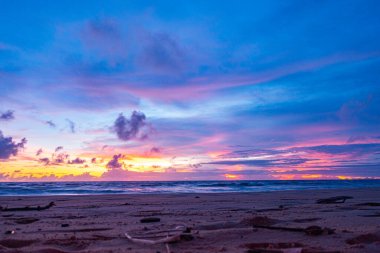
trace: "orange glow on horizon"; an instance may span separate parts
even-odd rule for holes
[[[229,180],[236,180],[241,179],[241,176],[239,175],[234,174],[230,174],[226,173],[228,174],[224,174],[224,177]]]

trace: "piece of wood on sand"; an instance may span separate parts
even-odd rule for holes
[[[7,212],[24,211],[39,211],[46,210],[54,206],[55,206],[55,204],[54,202],[50,202],[49,204],[44,206],[40,206],[30,207],[31,206],[21,207],[12,208],[2,207],[0,205],[0,211],[3,212]]]
[[[332,197],[323,199],[319,199],[315,202],[318,204],[329,204],[346,203],[344,202],[348,199],[353,199],[353,197],[349,196],[335,196],[337,197]]]

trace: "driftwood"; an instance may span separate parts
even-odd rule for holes
[[[346,203],[344,202],[348,199],[353,199],[353,197],[349,196],[335,196],[337,197],[333,197],[324,199],[319,199],[315,202],[318,204],[329,204]]]
[[[356,205],[359,206],[369,206],[373,207],[380,206],[380,203],[374,202],[369,202],[367,203],[361,203]]]
[[[140,222],[143,223],[147,223],[160,222],[160,218],[156,217],[146,217],[148,218],[144,218],[140,219]]]
[[[247,250],[246,253],[340,253],[340,251],[325,251],[321,249],[311,248],[306,247],[303,244],[295,242],[290,242],[292,243],[249,243],[244,245],[244,247],[248,248],[248,252]]]
[[[168,237],[156,240],[152,240],[136,238],[133,237],[127,233],[125,233],[125,236],[131,241],[135,243],[141,244],[152,245],[166,243],[171,243],[180,241],[180,235],[175,235]]]
[[[6,212],[23,211],[39,211],[46,210],[54,206],[55,206],[55,204],[54,202],[50,202],[48,205],[44,206],[40,207],[42,206],[32,207],[28,206],[24,207],[10,208],[4,207],[0,207],[0,211],[2,212]]]
[[[294,228],[290,227],[272,226],[261,225],[257,225],[253,227],[259,228],[263,228],[273,230],[289,231],[294,232],[302,232],[308,235],[316,236],[324,234],[333,234],[335,230],[334,229],[326,228],[322,228],[318,226],[310,226],[306,228]]]
[[[189,233],[185,233],[181,232],[181,233],[170,236],[156,240],[151,240],[134,237],[127,233],[125,233],[125,236],[131,241],[135,243],[150,245],[160,244],[169,243],[173,243],[181,241],[188,241],[193,239],[193,236]]]
[[[190,228],[186,228],[182,226],[179,226],[174,229],[176,230],[157,231],[157,234],[161,234],[164,232],[170,232],[174,231],[178,233],[172,235],[166,234],[168,235],[164,238],[163,239],[162,236],[157,236],[162,238],[161,239],[154,240],[146,239],[146,235],[145,233],[145,238],[134,236],[129,235],[131,234],[125,233],[125,235],[129,241],[139,244],[151,245],[164,244],[166,249],[166,253],[171,253],[170,247],[169,245],[170,243],[174,243],[182,241],[188,241],[193,239],[194,238],[192,234],[191,235],[191,230]],[[148,237],[152,237],[150,236],[148,235]],[[148,233],[151,234],[153,233]]]
[[[322,228],[318,226],[311,226],[304,228],[285,227],[279,226],[273,226],[276,224],[282,221],[274,219],[272,219],[266,216],[256,216],[254,217],[245,219],[240,223],[255,227],[256,228],[263,228],[273,230],[278,230],[296,232],[302,232],[308,235],[317,235],[328,234],[332,234],[334,233],[334,229],[326,228]]]

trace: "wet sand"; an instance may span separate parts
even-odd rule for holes
[[[39,252],[43,253],[76,252],[144,252],[148,253],[165,252],[177,253],[182,252],[310,252],[380,252],[380,188],[372,189],[316,190],[252,193],[183,194],[116,195],[65,196],[0,197],[0,205],[3,209],[0,213],[0,252]],[[174,243],[160,243],[150,245],[146,242],[132,241],[125,237],[126,232],[134,238],[157,240],[183,234],[182,238],[177,236]],[[343,195],[353,197],[343,203],[329,204],[316,204],[318,199]],[[44,206],[53,201],[56,205],[45,210],[13,211],[9,208]],[[310,235],[301,230],[311,226],[319,226],[322,230],[320,235]],[[159,221],[142,223],[142,218],[159,218]],[[300,228],[300,231],[288,231],[280,228]]]

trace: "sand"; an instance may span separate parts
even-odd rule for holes
[[[380,188],[370,189],[287,191],[281,192],[249,193],[185,194],[117,195],[60,196],[0,197],[0,205],[3,209],[0,213],[0,252],[39,252],[43,253],[74,252],[170,252],[174,253],[183,252],[333,252],[380,252],[380,206],[375,205],[380,202]],[[335,230],[334,234],[328,234],[326,229],[322,235],[308,235],[302,232],[277,230],[251,226],[257,224],[280,227],[305,228],[314,225]],[[126,238],[125,232],[134,237],[156,240],[180,233],[185,227],[189,228],[182,240],[168,244],[162,243],[150,245],[131,241]],[[57,205],[42,211],[4,211],[4,208],[45,205],[52,201]],[[345,203],[331,204],[316,204],[316,200],[340,195],[351,196]],[[160,218],[159,222],[141,223],[141,218]]]

